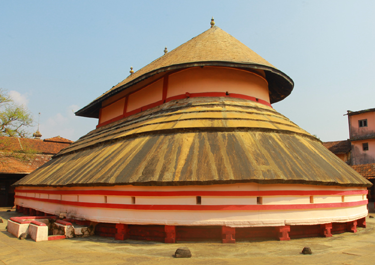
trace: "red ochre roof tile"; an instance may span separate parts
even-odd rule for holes
[[[12,157],[1,157],[0,160],[0,173],[5,174],[28,174],[35,170],[50,160],[52,156],[50,155],[32,155],[32,157],[28,159],[23,160]]]
[[[345,141],[340,141],[324,142],[323,145],[333,153],[336,154],[345,154],[350,152],[351,148],[351,144],[349,140],[343,140]]]
[[[352,168],[364,177],[368,179],[375,179],[375,163],[369,163],[371,164],[367,164],[355,165],[351,166]]]
[[[50,154],[54,155],[58,153],[62,149],[68,147],[72,143],[70,140],[60,137],[54,137],[46,140],[34,139],[25,138],[7,137],[0,137],[0,151],[22,151],[29,150],[39,154]]]
[[[56,154],[61,150],[69,146],[73,142],[69,140],[59,136],[51,138],[45,140],[24,138],[8,137],[0,137],[0,174],[28,174],[41,166],[47,162]]]
[[[57,136],[55,137],[42,140],[45,142],[51,142],[62,143],[66,143],[70,144],[74,142],[70,140],[59,136]]]

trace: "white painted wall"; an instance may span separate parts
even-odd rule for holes
[[[281,205],[300,204],[309,204],[310,202],[310,196],[282,196],[284,197],[276,196],[263,196],[263,205]]]
[[[60,200],[67,201],[72,201],[77,202],[78,200],[78,195],[67,195],[63,194],[62,197],[62,199]]]
[[[366,205],[351,207],[328,208],[300,210],[248,210],[244,211],[236,210],[224,210],[220,211],[202,210],[185,211],[179,210],[149,210],[115,209],[73,206],[43,202],[25,198],[16,198],[16,204],[25,207],[57,215],[62,212],[67,213],[69,217],[101,222],[136,224],[198,225],[225,225],[237,227],[268,226],[295,225],[308,225],[332,222],[348,222],[367,216],[367,209]],[[112,190],[135,191],[182,191],[186,190],[205,191],[242,191],[287,190],[335,190],[340,191],[361,190],[365,192],[367,188],[351,188],[305,185],[276,185],[244,184],[225,185],[172,187],[154,187],[125,186],[103,187],[80,187],[66,188],[62,190]],[[196,196],[136,196],[136,204],[149,205],[196,205]],[[131,196],[116,196],[108,195],[106,201],[104,195],[63,195],[62,200],[97,203],[126,204],[132,204]],[[257,204],[255,196],[201,196],[203,205],[253,205]],[[264,205],[290,205],[310,204],[310,196],[262,196]],[[341,196],[322,196],[314,195],[314,203],[341,203]],[[362,195],[345,195],[345,202],[363,201]],[[26,187],[21,187],[16,190],[17,195],[25,196]],[[50,194],[49,199],[57,199],[62,196],[58,194]],[[41,187],[37,190],[60,190],[47,187]],[[48,194],[40,193],[42,198],[48,198]]]

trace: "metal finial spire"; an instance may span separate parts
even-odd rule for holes
[[[131,65],[130,70],[131,71],[129,71],[131,75],[134,73],[133,67]]]
[[[213,16],[210,23],[212,29],[213,28],[215,24],[214,19],[214,18]]]
[[[38,116],[38,130],[39,132],[40,119],[40,117],[41,113],[39,111]]]
[[[40,120],[40,114],[41,114],[39,111],[38,116],[38,127],[37,131],[33,134],[33,137],[36,139],[40,139],[42,136],[39,130]]]
[[[164,52],[164,54],[168,53],[167,47],[165,47]]]

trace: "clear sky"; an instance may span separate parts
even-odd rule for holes
[[[128,76],[130,66],[137,70],[163,55],[164,46],[170,51],[209,28],[211,16],[215,18],[216,25],[245,44],[294,80],[295,86],[291,95],[281,102],[272,105],[275,109],[312,134],[316,135],[323,141],[343,140],[348,138],[347,116],[343,116],[347,110],[360,110],[375,107],[375,84],[373,80],[375,67],[375,1],[317,0],[311,1],[277,0],[255,1],[243,0],[222,1],[218,0],[158,1],[71,0],[51,1],[19,1],[0,0],[0,88],[8,90],[16,101],[25,104],[34,116],[36,125],[40,111],[40,130],[44,138],[60,135],[73,141],[96,127],[98,120],[73,116],[75,112]]]

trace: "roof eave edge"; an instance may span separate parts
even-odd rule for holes
[[[294,83],[292,79],[287,75],[281,71],[275,68],[268,66],[260,64],[250,63],[237,62],[219,61],[204,61],[200,62],[196,62],[177,64],[159,68],[152,71],[146,73],[125,84],[120,86],[88,104],[86,106],[75,112],[75,116],[98,118],[85,114],[90,109],[95,107],[100,108],[99,104],[110,97],[152,76],[165,72],[186,68],[196,67],[203,66],[221,66],[241,68],[246,68],[258,69],[262,70],[269,71],[282,77],[290,84],[290,91],[294,88]]]

